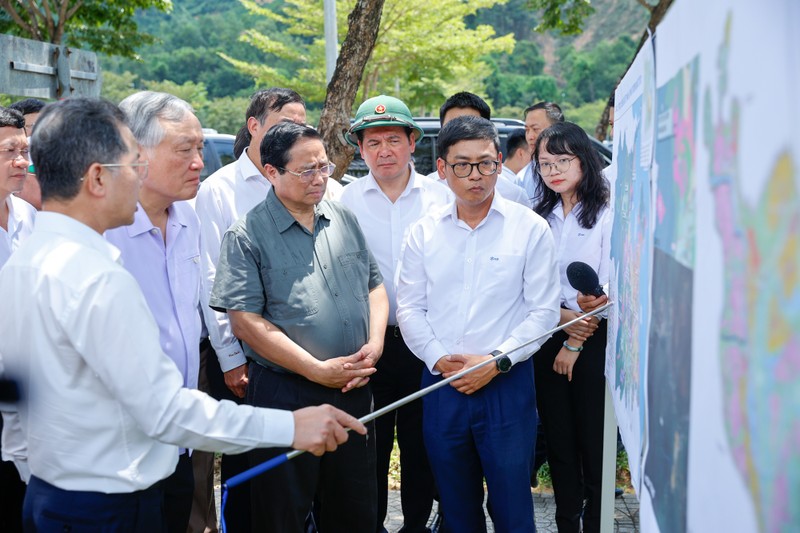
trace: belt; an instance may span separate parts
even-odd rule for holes
[[[402,334],[399,326],[393,325],[389,325],[386,329],[386,337],[391,338],[402,338]]]

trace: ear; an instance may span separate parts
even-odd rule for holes
[[[264,167],[265,175],[269,182],[274,186],[279,178],[279,172],[277,168],[269,164],[265,164]]]
[[[503,168],[503,161],[504,161],[502,152],[498,152],[497,161],[498,159],[498,165],[496,174],[498,177],[501,176]]]
[[[248,117],[246,125],[251,137],[254,136],[255,132],[261,125],[256,117]]]
[[[437,158],[436,165],[440,180],[446,180],[446,173],[445,175],[446,165],[444,159],[440,157],[441,158]]]
[[[90,196],[97,197],[106,197],[108,190],[108,186],[109,180],[113,178],[109,174],[107,169],[95,162],[91,164],[84,174],[82,181],[82,187]]]
[[[409,135],[410,147],[410,152],[414,154],[416,143],[416,132],[414,131]]]

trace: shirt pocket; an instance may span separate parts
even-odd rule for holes
[[[177,263],[177,299],[184,304],[192,306],[197,306],[199,302],[200,278],[200,257],[198,253],[185,255]]]
[[[338,259],[356,299],[363,302],[368,301],[369,295],[369,281],[370,277],[369,266],[369,254],[367,250],[358,250],[360,251],[339,255]]]
[[[267,269],[262,269],[262,278],[266,294],[266,307],[268,315],[277,319],[287,319],[312,316],[319,311],[319,297],[312,265],[304,265]]]
[[[514,298],[521,293],[524,282],[524,271],[526,259],[525,255],[499,254],[494,253],[486,257],[483,263],[481,275],[483,279],[479,286],[483,288],[484,293],[500,298]]]

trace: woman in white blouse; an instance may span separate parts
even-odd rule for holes
[[[590,317],[552,336],[534,357],[535,379],[538,409],[547,440],[548,457],[557,506],[556,519],[559,533],[578,532],[583,518],[583,531],[589,533],[599,531],[604,401],[606,327],[605,320]],[[582,314],[576,302],[578,292],[569,285],[566,274],[567,267],[574,261],[586,262],[598,273],[600,284],[607,284],[611,225],[611,214],[609,208],[609,187],[602,173],[602,164],[586,133],[576,124],[565,122],[553,125],[540,134],[533,156],[539,170],[535,211],[548,221],[554,236],[561,287],[561,325]]]

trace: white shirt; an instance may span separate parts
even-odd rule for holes
[[[532,211],[495,195],[489,212],[474,230],[458,218],[455,203],[439,213],[426,216],[413,226],[402,254],[398,274],[398,320],[406,343],[434,374],[434,365],[442,356],[455,353],[486,354],[498,349],[505,352],[539,336],[556,326],[560,316],[558,302],[559,290],[552,235],[545,221]],[[544,338],[524,349],[513,352],[508,356],[514,364],[526,359],[545,342]]]
[[[408,184],[403,192],[394,203],[382,191],[371,172],[366,176],[350,183],[344,189],[340,201],[356,215],[371,251],[378,263],[384,282],[389,301],[389,325],[397,325],[396,316],[397,307],[394,277],[400,256],[401,248],[406,239],[411,225],[425,215],[434,210],[442,208],[452,200],[452,194],[449,188],[437,181],[425,179],[422,175],[418,175],[412,168]]]
[[[504,175],[501,173],[496,181],[495,190],[499,195],[506,199],[532,209],[532,205],[528,199],[524,190],[510,181],[504,178]],[[449,188],[445,179],[440,178],[437,170],[427,175],[427,177],[440,182]]]
[[[583,228],[580,224],[577,217],[581,204],[576,204],[565,219],[561,201],[555,207],[548,219],[554,238],[560,279],[560,303],[573,311],[582,312],[576,301],[578,291],[569,284],[566,272],[568,266],[575,261],[581,261],[592,267],[598,275],[600,286],[606,285],[609,281],[610,241],[613,222],[612,211],[607,207],[602,209],[593,228],[589,229]]]
[[[290,446],[294,429],[292,413],[215,401],[203,393],[182,387],[182,377],[171,360],[160,350],[158,329],[135,279],[118,263],[120,252],[89,227],[58,213],[40,212],[34,232],[14,254],[0,274],[0,300],[14,303],[14,313],[6,314],[0,324],[0,349],[8,373],[19,376],[29,400],[20,408],[21,426],[27,440],[30,473],[64,490],[97,491],[107,493],[122,493],[145,489],[172,474],[178,460],[176,445],[204,450],[238,453],[260,446]]]
[[[534,163],[532,162],[523,167],[516,175],[516,184],[524,189],[532,205],[536,205],[536,193],[537,177],[534,172]]]
[[[202,182],[195,201],[195,207],[200,223],[201,238],[203,246],[201,256],[202,277],[200,299],[205,325],[208,331],[210,341],[217,355],[222,371],[226,372],[246,363],[246,358],[239,342],[233,334],[228,315],[213,310],[208,306],[210,293],[213,286],[223,235],[236,221],[265,199],[272,186],[248,156],[245,149],[237,161],[223,167]]]
[[[23,200],[13,195],[9,195],[5,201],[9,211],[7,231],[0,226],[0,268],[4,265],[11,255],[12,252],[17,249],[22,241],[32,232],[36,215],[35,208]]]

